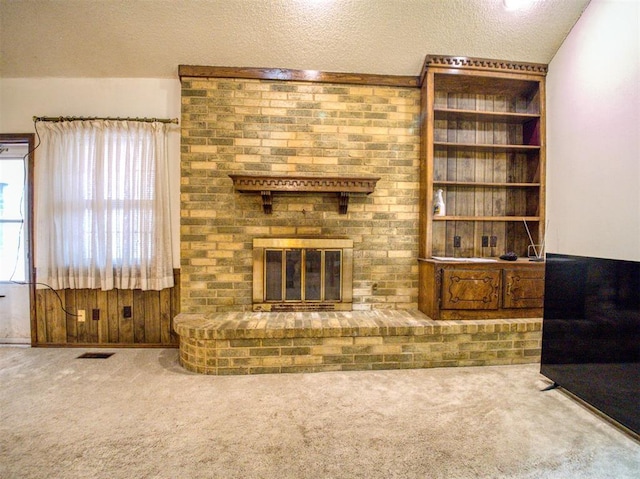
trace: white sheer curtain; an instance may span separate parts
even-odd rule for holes
[[[81,288],[159,290],[173,286],[173,274],[170,217],[166,124],[158,122],[87,120],[83,121],[47,122],[38,124],[42,143],[36,154],[35,176],[36,234],[36,281],[48,284],[54,289]]]

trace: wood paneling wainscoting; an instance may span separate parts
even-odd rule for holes
[[[126,290],[67,289],[54,292],[50,289],[36,289],[35,294],[35,304],[32,308],[32,327],[36,332],[32,346],[99,346],[178,347],[178,338],[172,330],[173,319],[180,311],[180,269],[174,269],[174,287],[158,291]],[[80,321],[77,315],[79,310],[85,310],[85,321]],[[125,317],[125,307],[131,307],[131,317]]]

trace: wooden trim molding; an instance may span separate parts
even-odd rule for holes
[[[498,72],[525,73],[525,74],[546,76],[548,69],[546,64],[519,62],[489,59],[455,56],[427,55],[422,70],[420,84],[422,84],[428,67],[461,68],[468,70],[474,70]]]
[[[546,76],[548,67],[544,64],[455,56],[427,55],[420,76],[409,76],[332,72],[326,72],[314,70],[303,70],[276,68],[231,67],[188,65],[179,65],[178,72],[181,81],[185,78],[227,78],[328,83],[404,87],[416,88],[422,85],[427,67],[463,68],[482,71],[524,73],[534,75]]]
[[[297,193],[338,193],[340,203],[339,210],[340,214],[347,214],[349,195],[356,194],[371,194],[374,190],[379,177],[363,176],[330,177],[324,176],[310,176],[288,175],[284,176],[272,175],[240,175],[234,174],[229,175],[233,181],[235,190],[244,193],[260,193],[262,197],[264,214],[272,213],[272,192]]]
[[[28,148],[25,184],[26,182],[26,196],[25,200],[26,214],[25,220],[27,227],[26,231],[27,255],[27,274],[26,281],[29,285],[30,321],[31,329],[31,342],[32,346],[36,342],[35,315],[35,293],[34,248],[34,152],[36,148],[35,141],[36,134],[32,133],[23,133],[19,134],[0,134],[0,143],[26,143]]]
[[[345,73],[335,72],[325,72],[313,70],[301,70],[277,68],[259,68],[179,65],[178,72],[181,81],[185,78],[235,78],[265,80],[294,81],[308,82],[352,84],[378,86],[413,87],[419,87],[419,76],[402,76],[371,74]]]

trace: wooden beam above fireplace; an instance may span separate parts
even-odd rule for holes
[[[374,190],[379,177],[363,176],[345,176],[341,177],[325,176],[293,175],[249,175],[234,174],[229,175],[233,181],[235,190],[244,193],[261,193],[264,213],[269,215],[272,211],[272,193],[308,193],[312,194],[323,193],[338,193],[340,202],[339,211],[341,215],[347,213],[349,197],[353,194],[371,194]]]

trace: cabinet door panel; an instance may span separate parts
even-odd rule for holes
[[[477,310],[498,309],[498,294],[500,283],[500,270],[486,270],[442,269],[441,309],[458,309]]]
[[[503,286],[504,284],[503,301],[503,308],[543,308],[544,286],[544,270],[516,269],[505,269],[504,273]]]

